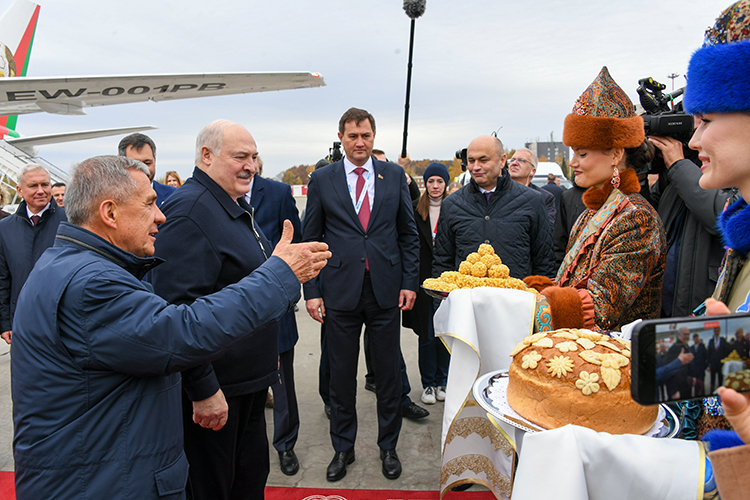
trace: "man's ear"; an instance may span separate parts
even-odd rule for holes
[[[208,147],[204,146],[201,149],[201,157],[205,165],[210,166],[212,153],[210,149]]]
[[[99,206],[99,213],[101,221],[104,225],[113,229],[117,229],[117,204],[112,200],[104,200]]]

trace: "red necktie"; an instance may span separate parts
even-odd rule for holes
[[[32,215],[31,218],[32,223],[34,226],[37,225],[41,217],[42,216],[36,215]]]
[[[361,207],[358,213],[358,217],[365,231],[367,230],[370,214],[369,193],[365,193]],[[365,185],[365,180],[363,174],[366,170],[362,167],[354,168],[354,171],[358,176],[356,188],[356,193],[355,197],[358,202],[362,191]]]
[[[358,213],[358,217],[364,230],[367,230],[370,214],[369,193],[365,192],[363,199],[362,204]],[[363,174],[366,170],[362,167],[354,168],[354,171],[358,176],[356,188],[356,193],[355,197],[358,202],[365,184],[365,180]],[[366,270],[369,270],[369,258],[366,256]]]

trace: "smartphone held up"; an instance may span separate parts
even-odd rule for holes
[[[643,405],[655,404],[714,396],[718,387],[723,385],[741,392],[750,392],[750,313],[740,313],[722,316],[704,316],[643,321],[635,326],[632,337],[633,351],[633,365],[631,391],[634,400]]]

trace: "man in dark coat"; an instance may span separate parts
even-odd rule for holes
[[[19,297],[11,359],[14,424],[15,493],[18,500],[54,499],[59,500],[99,499],[128,500],[186,499],[188,464],[183,448],[180,371],[215,358],[250,337],[263,334],[255,329],[284,315],[299,300],[299,284],[315,275],[331,254],[305,245],[291,245],[291,223],[269,260],[251,275],[217,293],[184,305],[172,305],[152,292],[152,286],[140,278],[162,260],[154,257],[154,237],[165,218],[155,204],[156,194],[150,186],[146,167],[139,162],[116,156],[89,158],[74,168],[65,198],[71,223],[61,223],[55,244],[39,259]]]
[[[404,172],[400,167],[371,158],[375,135],[375,120],[366,110],[351,108],[340,118],[338,134],[346,153],[346,158],[313,172],[310,179],[303,240],[308,241],[326,241],[334,255],[325,274],[305,287],[306,308],[313,319],[325,324],[330,367],[331,436],[335,454],[325,474],[329,482],[344,478],[347,465],[355,461],[354,448],[357,430],[356,401],[356,376],[360,333],[364,324],[367,329],[375,377],[379,428],[378,444],[384,477],[395,480],[401,473],[401,463],[395,450],[401,425],[400,330],[400,310],[412,309],[418,286],[418,238]]]
[[[747,359],[750,348],[750,341],[745,334],[743,328],[738,328],[735,333],[735,338],[731,345],[731,350],[735,350],[739,356],[743,359]]]
[[[555,197],[556,203],[559,208],[560,200],[561,196],[565,190],[565,189],[558,185],[557,181],[557,177],[554,173],[549,173],[547,177],[548,183],[540,188],[551,193]]]
[[[294,310],[290,311],[279,320],[279,339],[278,346],[280,379],[271,386],[274,396],[274,428],[273,445],[279,456],[281,472],[287,475],[295,475],[299,469],[298,459],[294,451],[299,429],[299,414],[295,389],[294,370],[294,347],[299,337]],[[259,173],[252,177],[250,192],[245,196],[246,200],[254,209],[256,222],[272,246],[277,244],[282,234],[285,220],[291,221],[294,228],[293,242],[299,242],[302,237],[300,221],[296,204],[289,185],[262,177]]]
[[[16,189],[22,200],[14,215],[1,219],[0,224],[0,334],[7,344],[12,342],[12,322],[15,312],[17,298],[29,274],[44,251],[53,245],[59,223],[67,220],[65,210],[57,205],[51,195],[51,186],[49,173],[43,166],[36,164],[28,164],[19,171]]]
[[[736,190],[702,189],[698,182],[702,174],[699,165],[684,157],[682,143],[672,138],[652,136],[648,139],[661,151],[665,167],[659,174],[659,181],[651,189],[652,197],[664,226],[668,241],[667,258],[662,295],[663,317],[676,317],[687,316],[714,291],[725,250],[716,222],[726,205],[736,200],[738,196]]]
[[[726,339],[720,335],[721,329],[717,326],[714,330],[714,334],[708,344],[707,353],[708,368],[710,372],[711,388],[711,392],[715,391],[723,382],[723,375],[722,370],[723,364],[722,360],[730,354],[730,346]]]
[[[175,187],[162,184],[154,180],[155,174],[156,158],[156,146],[153,140],[144,134],[138,133],[134,133],[129,135],[122,139],[118,146],[118,154],[132,159],[140,161],[146,165],[149,170],[151,183],[152,187],[157,194],[157,206],[161,206],[165,202],[168,197],[176,191]]]
[[[433,276],[438,277],[443,271],[455,271],[471,252],[476,252],[480,244],[487,243],[493,246],[496,253],[509,268],[511,277],[522,278],[533,275],[555,276],[556,272],[549,219],[542,197],[528,188],[512,181],[508,170],[503,168],[506,158],[502,144],[496,137],[482,136],[473,140],[468,149],[468,171],[472,178],[469,184],[443,201],[434,250]]]
[[[575,223],[578,218],[587,208],[583,202],[582,198],[587,188],[582,188],[576,185],[573,179],[573,186],[569,189],[565,190],[561,196],[560,202],[553,232],[553,237],[556,267],[559,268],[565,256],[570,234]]]
[[[692,376],[699,380],[702,387],[705,383],[705,372],[707,360],[707,350],[700,335],[696,333],[693,336],[693,346],[691,346],[691,351],[695,356],[692,365]]]
[[[153,271],[151,277],[156,293],[172,303],[187,304],[235,283],[262,265],[271,254],[273,247],[257,227],[250,207],[243,198],[257,169],[257,149],[253,138],[245,128],[227,120],[217,120],[204,128],[196,139],[196,167],[191,178],[161,206],[167,218],[157,238],[155,255],[166,259],[166,263]],[[262,498],[270,466],[264,409],[269,387],[278,381],[278,321],[259,326],[253,336],[236,344],[222,357],[207,365],[183,372],[183,415],[186,453],[190,464],[190,480],[193,499]]]
[[[688,379],[689,370],[693,369],[691,365],[685,366],[683,365],[671,375],[667,381],[668,393],[672,398],[679,392],[679,397],[686,398],[691,396],[690,385]],[[681,354],[692,352],[688,343],[690,338],[690,333],[688,327],[681,327],[677,334],[677,339],[670,347],[664,359],[664,365],[668,365]]]

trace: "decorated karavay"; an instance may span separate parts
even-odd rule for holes
[[[548,429],[558,428],[568,424],[580,425],[597,431],[615,434],[642,434],[652,427],[658,415],[658,406],[641,406],[632,399],[630,388],[631,384],[631,342],[584,329],[562,329],[555,331],[530,335],[523,339],[510,354],[513,359],[510,368],[507,395],[509,405],[523,417]]]

